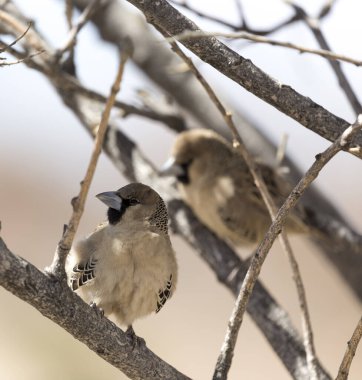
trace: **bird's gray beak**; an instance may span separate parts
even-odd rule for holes
[[[176,177],[181,176],[185,174],[185,170],[184,169],[181,165],[177,164],[174,157],[170,157],[163,165],[160,170],[159,172],[160,176],[174,176]]]
[[[122,199],[117,193],[113,191],[108,191],[110,192],[104,192],[96,195],[96,197],[109,207],[116,210],[120,211],[121,209],[122,203]]]

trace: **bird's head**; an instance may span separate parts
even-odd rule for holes
[[[187,185],[198,180],[204,175],[216,174],[221,170],[225,164],[225,160],[229,159],[232,153],[228,142],[215,132],[207,129],[193,129],[180,133],[177,137],[172,149],[170,158],[166,162],[159,173],[164,176],[175,176],[180,184]]]
[[[131,183],[115,191],[104,192],[95,196],[109,207],[107,215],[110,224],[114,225],[120,222],[121,220],[127,222],[140,222],[149,221],[153,225],[157,225],[162,229],[165,225],[167,233],[167,223],[168,219],[167,212],[164,202],[157,192],[150,187],[140,183]]]

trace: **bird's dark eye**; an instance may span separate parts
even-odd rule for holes
[[[137,199],[132,198],[128,200],[129,205],[132,206],[136,205],[140,203]]]

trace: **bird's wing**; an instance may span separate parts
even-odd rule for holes
[[[231,176],[234,187],[234,193],[232,197],[228,199],[224,206],[219,209],[219,214],[227,227],[236,234],[242,240],[253,242],[260,240],[271,223],[270,217],[261,195],[255,184],[252,176],[248,168],[239,161],[230,162],[230,166],[227,172],[231,173]],[[264,164],[258,163],[258,169],[277,207],[281,206],[285,200],[291,189],[290,183],[281,176],[277,174],[276,170]],[[303,222],[304,209],[299,205],[296,206],[288,218],[287,226],[290,231],[299,232],[305,231],[305,225]]]
[[[86,262],[84,263],[79,263],[73,267],[70,277],[70,285],[73,291],[77,290],[80,287],[88,283],[94,279],[95,277],[95,271],[97,260],[92,257]]]
[[[259,191],[255,184],[252,176],[249,170],[244,163],[239,160],[235,160],[229,163],[228,167],[225,173],[229,174],[233,187],[233,195],[227,199],[223,205],[219,207],[218,213],[228,229],[245,242],[256,242],[264,232],[271,222],[269,214]],[[277,206],[280,206],[285,198],[285,193],[288,188],[287,184],[284,185],[283,179],[278,177],[274,170],[268,166],[259,164],[258,169],[266,184]]]
[[[162,289],[159,290],[158,295],[157,304],[156,313],[158,313],[172,294],[171,292],[172,284],[172,278],[173,278],[172,274],[171,274],[168,281],[167,280],[166,286]]]

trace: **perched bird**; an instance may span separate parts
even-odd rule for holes
[[[183,199],[192,209],[201,222],[207,226],[221,238],[240,246],[248,246],[260,242],[271,223],[271,219],[245,161],[226,140],[213,131],[205,129],[193,129],[179,134],[173,146],[170,159],[166,163],[161,171],[162,175],[172,175],[176,177],[179,191]],[[330,260],[362,302],[361,266],[362,260],[362,236],[352,228],[333,206],[329,207],[325,200],[322,210],[319,204],[321,198],[317,196],[313,201],[299,203],[292,209],[286,222],[287,231],[307,234]],[[277,206],[281,206],[291,190],[290,182],[273,167],[258,162],[258,168]]]
[[[213,131],[205,129],[193,129],[179,134],[173,146],[170,159],[166,162],[161,172],[164,175],[173,175],[177,178],[178,188],[183,199],[193,210],[200,220],[220,237],[229,240],[238,245],[248,245],[259,242],[272,222],[259,191],[256,186],[246,163],[240,155],[234,151],[230,144],[223,138]],[[261,163],[257,167],[278,207],[282,204],[289,192],[290,186],[275,170]],[[287,222],[287,229],[296,232],[305,232],[307,227],[303,221],[304,215],[303,209],[298,208],[293,210]]]
[[[70,287],[79,294],[84,301],[95,304],[108,316],[114,316],[118,324],[126,326],[133,332],[132,323],[139,318],[160,310],[175,291],[177,279],[177,264],[175,256],[168,234],[168,216],[165,204],[161,197],[151,187],[138,183],[132,183],[116,191],[106,192],[96,195],[100,200],[108,206],[107,221],[99,226],[93,233],[83,240],[79,241],[72,249],[68,257],[66,268]]]

